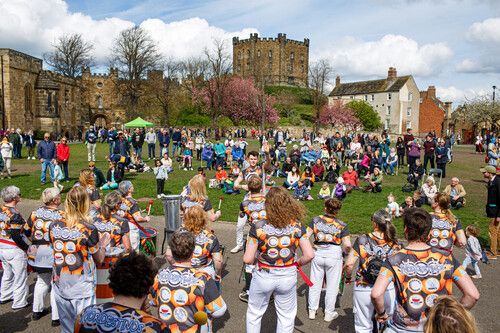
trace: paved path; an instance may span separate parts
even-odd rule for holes
[[[225,316],[214,323],[214,332],[244,332],[245,323],[246,303],[240,302],[237,296],[243,286],[243,282],[238,283],[242,265],[242,251],[234,256],[228,252],[234,245],[235,226],[230,223],[215,223],[214,228],[222,244],[226,246],[224,278],[223,283],[223,296],[228,305],[228,311]],[[354,332],[353,325],[352,302],[352,286],[347,286],[338,304],[339,318],[328,324],[322,320],[323,314],[321,308],[316,320],[312,321],[307,318],[307,287],[299,278],[298,293],[298,313],[295,323],[296,332]],[[498,304],[500,297],[500,288],[498,284],[500,273],[500,260],[490,265],[480,265],[484,279],[476,281],[481,294],[481,298],[473,311],[482,333],[493,333],[500,332],[500,322]],[[50,315],[35,322],[31,320],[31,308],[12,312],[9,305],[0,305],[0,333],[9,332],[56,332],[60,331],[50,327]],[[262,322],[262,332],[275,332],[276,320],[273,306],[271,304]],[[24,200],[19,206],[24,217],[40,203],[30,200]],[[164,221],[163,217],[153,217],[151,225],[159,230],[163,230]],[[30,285],[30,300],[32,296],[35,275],[31,274],[29,279]],[[459,249],[456,254],[459,260],[463,260],[463,252]],[[158,244],[162,241],[164,235],[159,235]]]

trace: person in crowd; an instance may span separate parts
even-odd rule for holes
[[[453,177],[450,184],[446,186],[445,191],[444,189],[443,193],[450,197],[451,208],[455,209],[459,209],[465,205],[465,198],[466,192],[463,186],[460,182],[458,177]]]
[[[404,199],[406,200],[400,205],[400,214],[403,215],[407,209],[411,208],[416,207],[415,202],[412,196],[408,196]]]
[[[325,167],[321,159],[319,158],[318,158],[312,168],[312,171],[314,175],[315,180],[320,181],[322,182],[325,171]]]
[[[482,258],[482,249],[478,239],[476,238],[479,236],[480,232],[479,228],[474,225],[470,225],[466,227],[465,233],[467,238],[467,243],[465,249],[465,258],[462,264],[465,270],[471,264],[476,274],[471,276],[472,278],[477,279],[481,279],[482,277],[480,269],[478,264]]]
[[[148,158],[149,160],[154,159],[156,158],[155,151],[156,149],[157,135],[153,128],[150,128],[148,132],[146,133],[145,138],[148,148]]]
[[[435,154],[436,144],[433,138],[430,134],[428,134],[423,145],[424,147],[424,168],[427,173],[427,166],[429,162],[430,164],[430,168],[434,169],[435,165]]]
[[[35,151],[35,148],[37,143],[34,136],[33,132],[34,131],[30,129],[27,133],[24,138],[24,141],[28,151],[28,160],[30,159],[34,160],[36,159],[34,155]]]
[[[140,242],[139,223],[146,223],[150,221],[150,216],[142,216],[141,211],[137,202],[132,196],[134,191],[134,187],[130,181],[126,180],[120,183],[118,189],[122,197],[122,202],[120,207],[119,214],[125,217],[129,224],[131,249],[135,251],[139,249]]]
[[[62,136],[61,141],[57,146],[56,151],[56,156],[59,161],[64,173],[64,180],[69,181],[69,177],[68,166],[70,155],[70,148],[68,144],[67,143],[67,138]]]
[[[27,300],[28,295],[27,272],[27,261],[26,252],[29,247],[22,235],[22,230],[25,224],[24,220],[17,208],[17,206],[21,199],[21,194],[18,187],[12,185],[6,187],[1,190],[0,195],[4,203],[0,208],[0,260],[3,265],[3,271],[0,289],[0,304],[4,304],[12,302],[12,310],[25,308],[29,304]]]
[[[287,174],[287,178],[284,182],[283,186],[290,190],[292,190],[296,188],[300,179],[300,175],[298,171],[298,168],[294,165],[293,164],[292,170]]]
[[[266,153],[266,160],[261,164],[263,165],[258,165],[259,154],[255,151],[250,151],[247,155],[247,159],[244,164],[242,171],[236,180],[235,179],[234,188],[235,190],[242,189],[248,191],[247,185],[241,183],[245,181],[247,182],[253,176],[257,176],[262,179],[264,175],[264,169],[270,165],[269,155]]]
[[[172,156],[175,157],[175,153],[177,150],[178,148],[180,152],[181,137],[182,139],[182,137],[180,129],[176,128],[171,135],[171,140],[173,145],[172,150]]]
[[[234,161],[230,170],[230,173],[228,173],[236,178],[237,178],[241,172],[241,170],[238,164],[238,162]]]
[[[408,128],[406,133],[403,136],[403,142],[405,147],[407,160],[408,166],[411,166],[410,159],[408,154],[410,149],[409,150],[410,143],[414,141],[415,139],[415,138],[412,133],[412,129],[410,128]]]
[[[428,176],[421,188],[422,196],[424,203],[425,204],[432,205],[438,192],[435,183],[434,177],[430,176]]]
[[[201,161],[201,156],[202,150],[206,142],[205,138],[201,132],[199,132],[196,137],[195,140],[196,158],[199,161]]]
[[[323,280],[326,279],[325,309],[324,321],[329,322],[337,318],[338,314],[335,310],[335,305],[339,289],[339,284],[341,279],[343,259],[342,254],[351,252],[351,243],[347,224],[340,220],[337,215],[342,206],[342,202],[335,198],[331,198],[325,201],[324,210],[325,214],[313,218],[307,229],[307,236],[312,238],[313,243],[315,246],[315,253],[314,258],[311,263],[311,280],[313,285],[309,287],[309,300],[308,305],[309,315],[309,319],[315,319],[319,304]]]
[[[369,169],[370,173],[373,173],[375,168],[377,168],[380,170],[382,170],[384,162],[384,158],[381,156],[380,151],[381,150],[376,150],[373,154],[372,158],[370,160]]]
[[[53,279],[53,289],[61,326],[61,332],[66,333],[73,332],[76,316],[86,307],[95,303],[94,273],[96,264],[100,264],[104,260],[106,247],[110,241],[110,236],[106,233],[100,240],[97,229],[91,222],[89,213],[90,205],[90,198],[85,188],[78,186],[71,188],[66,197],[64,217],[51,223],[49,229],[49,238],[54,254]]]
[[[41,163],[41,175],[40,180],[42,185],[45,185],[46,181],[46,173],[48,167],[52,183],[54,179],[54,170],[52,162],[56,157],[56,147],[54,142],[50,138],[50,133],[44,133],[44,140],[39,143],[38,146],[37,156]]]
[[[303,201],[313,200],[312,196],[310,194],[309,186],[308,188],[303,180],[299,180],[296,187],[294,188],[293,197],[298,200]]]
[[[490,252],[486,254],[490,260],[497,260],[497,250],[500,245],[500,179],[497,175],[496,168],[490,165],[488,165],[480,169],[480,172],[483,173],[483,177],[487,180],[487,191],[486,214],[490,221],[488,227],[490,242]]]
[[[55,159],[53,162],[54,168],[54,180],[53,185],[54,187],[59,189],[59,191],[62,191],[64,187],[62,184],[60,184],[64,179],[64,175],[62,170],[60,161],[59,159]]]
[[[279,178],[280,177],[286,178],[288,174],[292,169],[294,165],[292,162],[291,157],[287,156],[285,160],[282,165],[281,170],[279,174]]]
[[[268,306],[271,295],[273,295],[278,320],[276,332],[291,333],[294,329],[295,318],[297,311],[297,269],[302,273],[301,267],[309,263],[314,257],[314,252],[307,236],[307,232],[300,222],[305,219],[306,211],[304,206],[292,198],[283,187],[273,187],[268,192],[265,205],[266,213],[266,218],[253,224],[250,230],[246,249],[243,260],[245,264],[253,265],[257,262],[257,266],[253,274],[250,288],[246,319],[246,333],[257,333],[261,331],[261,324],[262,318]],[[298,248],[301,248],[301,257],[298,256]]]
[[[100,169],[96,167],[95,162],[89,162],[88,167],[92,172],[94,176],[95,182],[95,186],[98,188],[100,188],[106,184],[106,178],[105,178],[103,173]]]
[[[237,141],[232,147],[231,151],[231,155],[233,159],[234,162],[232,163],[236,162],[240,167],[243,164],[244,158],[245,155],[243,150],[240,145],[239,141]]]
[[[363,154],[361,161],[358,163],[358,167],[357,171],[359,175],[367,175],[369,172],[370,168],[370,164],[372,153],[369,151],[367,151],[367,152]]]
[[[182,203],[181,207],[184,212],[191,207],[197,205],[201,206],[207,214],[210,222],[215,222],[221,216],[221,211],[214,212],[214,209],[210,200],[208,197],[206,188],[205,179],[202,175],[195,175],[189,182],[187,188],[189,192]]]
[[[111,127],[108,132],[107,138],[108,146],[108,153],[110,157],[113,153],[116,141],[118,137],[118,132],[117,132],[115,127]]]
[[[306,167],[301,176],[301,180],[309,190],[313,187],[316,180],[314,173],[312,171],[311,167],[307,166]]]
[[[132,146],[134,149],[135,154],[138,158],[142,160],[142,149],[145,139],[145,135],[142,129],[136,128],[133,133],[131,137]]]
[[[343,180],[345,184],[348,189],[348,191],[359,188],[359,178],[358,174],[354,169],[352,165],[348,165],[347,169],[342,175]]]
[[[438,247],[447,251],[452,252],[453,246],[455,244],[463,248],[466,244],[466,237],[460,221],[453,214],[450,209],[450,197],[443,193],[437,193],[434,201],[432,205],[433,212],[431,213],[432,219],[432,225],[431,232],[429,236],[429,246]]]
[[[493,166],[496,167],[497,167],[497,161],[500,156],[499,157],[497,146],[496,147],[495,143],[491,143],[488,145],[488,149],[487,156],[488,164]]]
[[[114,297],[113,301],[95,305],[91,305],[83,309],[82,313],[78,315],[75,322],[74,329],[74,333],[97,333],[109,331],[122,332],[122,327],[136,327],[144,332],[151,333],[157,333],[170,332],[168,325],[157,318],[148,313],[148,295],[153,285],[157,271],[156,267],[152,260],[143,254],[133,252],[128,255],[120,258],[109,270],[109,285],[113,292]],[[103,320],[107,317],[106,313],[114,313],[119,320],[113,321]],[[130,281],[137,281],[131,285]],[[138,276],[142,278],[137,279]]]
[[[483,145],[483,138],[481,134],[478,134],[476,137],[475,144],[476,154],[478,153],[482,153],[481,154],[484,152]]]
[[[331,197],[331,192],[329,186],[330,185],[326,182],[323,182],[322,186],[318,194],[318,199],[325,200]]]
[[[346,186],[343,178],[342,177],[338,177],[337,182],[334,189],[333,196],[339,200],[343,200],[346,196],[347,192],[347,186]]]
[[[388,202],[386,209],[385,209],[387,213],[391,216],[391,218],[399,217],[401,213],[400,211],[400,207],[396,200],[396,199],[393,193],[390,193],[387,198]]]
[[[442,178],[446,178],[446,164],[448,163],[449,159],[449,148],[445,146],[445,140],[441,139],[440,138],[438,147],[437,147],[435,152],[436,158],[437,169],[440,169],[442,173]]]
[[[95,217],[100,207],[101,199],[100,194],[96,185],[96,180],[93,171],[89,169],[84,169],[80,171],[78,184],[77,182],[74,186],[80,186],[85,189],[89,196],[91,204],[89,211],[92,217]]]
[[[330,160],[330,153],[329,153],[327,145],[323,145],[321,149],[321,153],[320,157],[324,164],[328,164],[328,163]]]
[[[183,154],[183,159],[184,171],[191,170],[193,170],[192,166],[193,152],[193,148],[192,150],[193,144],[193,142],[189,139],[184,147]]]
[[[44,298],[51,289],[52,281],[52,270],[54,258],[52,254],[53,250],[50,246],[49,229],[51,223],[62,218],[65,213],[57,208],[61,203],[60,191],[56,188],[51,187],[44,190],[41,199],[43,205],[32,212],[23,227],[24,234],[29,238],[31,244],[27,251],[28,259],[28,263],[37,274],[37,278],[33,294],[33,308],[32,319],[36,321],[43,317],[48,312],[44,306]],[[54,292],[51,292],[50,297],[52,325],[54,327],[59,326],[59,319]]]
[[[396,148],[399,164],[398,162],[398,167],[400,167],[404,165],[404,160],[406,153],[406,147],[402,137],[398,137],[396,143]]]
[[[3,164],[4,166],[1,171],[1,177],[3,180],[4,176],[4,172],[7,172],[7,176],[10,180],[12,175],[11,169],[13,154],[13,149],[14,151],[13,144],[9,141],[8,137],[4,137],[1,142],[0,147],[0,156],[3,160]]]
[[[363,191],[368,192],[377,193],[382,191],[382,186],[383,176],[379,168],[375,168],[372,174],[365,176],[365,179],[368,183],[367,187],[366,185]]]
[[[111,161],[110,160],[108,171],[107,170],[106,183],[99,189],[104,190],[113,190],[118,189],[118,184],[122,181],[121,176],[121,174],[117,167],[115,162]]]
[[[168,325],[172,332],[211,332],[212,319],[221,317],[226,311],[227,307],[214,280],[205,272],[192,268],[192,260],[196,245],[196,240],[192,233],[180,230],[173,233],[169,241],[169,247],[173,265],[160,269],[153,284],[151,296],[158,311],[159,318]],[[204,325],[196,319],[200,312],[205,313],[209,321]],[[181,283],[174,277],[183,276],[190,277],[185,282]]]
[[[17,128],[15,131],[13,127],[11,130],[11,134],[9,136],[9,141],[12,143],[13,147],[13,158],[18,159],[22,158],[21,157],[21,153],[22,149],[23,139],[22,133],[20,128]]]
[[[373,317],[375,313],[375,309],[370,297],[371,292],[378,275],[378,270],[383,263],[391,256],[401,248],[396,237],[396,228],[392,223],[390,214],[383,209],[380,209],[373,214],[371,219],[373,231],[367,234],[361,235],[357,238],[346,260],[345,267],[345,282],[350,283],[353,270],[359,260],[358,269],[356,273],[353,297],[354,328],[357,333],[370,333],[374,332],[373,321]],[[394,311],[395,293],[394,284],[390,282],[384,294],[384,309],[390,316]]]
[[[387,175],[394,175],[395,173],[395,169],[398,165],[398,157],[395,148],[391,148],[389,153],[385,159],[384,161],[383,168]]]
[[[415,139],[407,143],[408,151],[408,157],[409,169],[412,170],[415,166],[415,161],[420,158],[421,150],[421,146],[417,139]]]
[[[226,148],[224,144],[219,141],[215,144],[214,149],[216,160],[216,168],[218,168],[220,166],[224,167],[224,163],[226,151]]]
[[[459,302],[453,296],[444,295],[437,298],[427,314],[427,321],[424,328],[424,333],[450,333],[454,332],[467,333],[479,333],[474,316]]]
[[[292,149],[289,156],[291,157],[291,162],[296,165],[299,165],[300,163],[301,156],[301,152],[298,145],[296,145],[296,144],[292,146]]]
[[[164,192],[165,181],[168,180],[168,170],[167,166],[163,165],[161,161],[157,158],[155,161],[155,167],[153,168],[153,172],[155,176],[156,181],[157,197],[157,198],[161,198],[165,195]]]
[[[432,227],[432,218],[426,211],[420,208],[407,209],[404,215],[405,236],[408,242],[406,246],[389,257],[382,267],[371,292],[371,296],[375,311],[375,319],[379,322],[388,322],[387,332],[403,332],[408,331],[423,332],[428,309],[432,307],[436,298],[441,295],[451,295],[453,282],[457,285],[463,294],[460,301],[465,308],[471,309],[479,298],[479,292],[463,268],[450,252],[434,247],[430,247],[427,243],[428,237]],[[391,282],[395,284],[397,302],[394,313],[389,321],[389,315],[385,309],[385,294]],[[419,270],[418,276],[412,268],[424,267],[427,269]],[[440,262],[440,270],[430,269]]]
[[[162,166],[163,166],[167,168],[167,172],[170,173],[173,171],[172,164],[173,163],[171,158],[169,157],[168,153],[164,153],[162,158],[161,161]]]
[[[98,139],[97,134],[93,126],[86,131],[85,136],[85,142],[84,142],[87,148],[88,162],[92,162],[91,161],[95,162],[96,160],[95,155],[97,140]]]
[[[340,169],[341,169],[337,162],[335,158],[333,159],[332,159],[327,169],[327,173],[324,179],[326,181],[329,183],[333,183],[337,182],[337,179],[340,175]]]
[[[421,163],[421,159],[416,159],[415,162],[414,168],[410,170],[407,177],[407,181],[411,184],[412,184],[414,189],[416,190],[420,181],[422,177],[425,173],[425,170]]]
[[[222,187],[224,183],[228,178],[227,172],[224,170],[222,165],[218,165],[215,175],[219,188],[223,188]]]
[[[114,144],[113,154],[119,156],[121,160],[122,158],[123,160],[124,161],[119,163],[123,164],[128,164],[130,161],[130,144],[129,142],[122,131],[118,131],[117,133],[118,137]],[[122,168],[121,165],[120,168]]]

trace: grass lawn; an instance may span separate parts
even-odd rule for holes
[[[488,221],[484,212],[486,197],[485,183],[479,169],[484,163],[484,156],[474,154],[472,146],[459,146],[454,149],[454,160],[447,168],[447,174],[448,178],[443,180],[442,190],[446,186],[451,176],[458,176],[467,191],[467,206],[455,212],[464,226],[475,222],[481,229],[482,242],[486,242]],[[396,176],[385,176],[382,193],[374,194],[355,191],[346,198],[339,217],[348,223],[351,233],[363,233],[371,230],[370,216],[375,210],[385,207],[387,203],[387,195],[391,192],[395,194],[397,202],[401,203],[408,194],[401,191],[401,187],[405,183],[406,171]],[[13,160],[13,178],[0,180],[0,187],[13,184],[21,188],[22,196],[31,199],[39,199],[43,189],[51,185],[40,186],[40,163],[36,160],[29,160],[25,158],[21,160]],[[156,199],[156,185],[153,173],[126,174],[126,178],[133,182],[135,189],[134,197],[140,201],[143,208],[147,206],[148,200],[153,199],[152,215],[163,215],[163,209],[160,200]],[[240,203],[244,195],[225,195],[219,190],[209,189],[209,195],[213,205],[216,209],[220,198],[223,197],[221,221],[236,221]],[[69,169],[72,179],[70,183],[64,183],[65,187],[64,192],[74,183],[81,169],[87,167],[87,153],[86,148],[82,143],[70,144],[71,154]],[[199,162],[195,161],[193,166],[194,171],[179,170],[174,160],[175,171],[171,175],[165,186],[166,194],[178,194],[196,172]],[[107,154],[108,144],[98,144],[97,151],[97,165],[106,176],[107,163],[104,159]],[[319,200],[304,202],[308,210],[308,219],[323,212],[323,202]],[[402,219],[398,218],[395,222],[400,236],[402,233]],[[312,196],[316,197],[321,184],[316,184],[312,190]],[[214,178],[214,171],[208,171],[207,178]],[[249,148],[255,148],[257,143],[251,140]],[[282,185],[283,179],[275,179],[278,185]],[[23,157],[28,155],[23,149]],[[152,162],[147,163],[152,167]],[[143,156],[148,155],[143,152]]]

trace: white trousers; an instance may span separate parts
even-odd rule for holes
[[[27,257],[24,251],[17,247],[10,248],[4,248],[0,249],[0,261],[2,261],[4,271],[1,282],[0,295],[0,301],[6,301],[13,298],[12,309],[16,309],[24,307],[27,305],[28,287],[27,280],[28,276],[27,271]]]
[[[311,264],[311,271],[310,278],[314,285],[309,288],[309,302],[308,306],[309,310],[317,311],[319,305],[322,287],[325,276],[326,276],[325,312],[330,314],[335,312],[335,305],[338,293],[342,270],[342,248],[339,246],[330,245],[328,249],[321,249],[317,250]]]
[[[95,161],[95,155],[96,147],[96,143],[87,143],[88,157],[88,161]]]
[[[95,295],[91,297],[78,299],[67,299],[61,296],[56,292],[54,292],[56,302],[60,320],[61,329],[61,333],[74,333],[74,326],[77,315],[81,313],[85,308],[96,303]]]
[[[138,251],[139,250],[140,242],[140,235],[138,227],[132,223],[129,222],[129,226],[130,230],[129,236],[131,245],[131,247],[134,251]]]
[[[51,282],[52,276],[52,272],[47,272],[45,273],[37,273],[37,278],[33,294],[33,312],[42,312],[44,309],[44,299],[47,294],[52,288]],[[55,294],[52,290],[50,293],[51,315],[52,320],[58,320],[59,318],[57,307],[55,300]]]
[[[371,293],[372,287],[360,285],[355,285],[353,295],[353,309],[355,329],[356,333],[371,333],[373,328],[373,323],[372,319],[376,310],[371,300]],[[390,317],[394,311],[395,303],[395,291],[393,283],[391,283],[385,293],[384,298],[385,311]]]
[[[236,228],[236,244],[237,246],[242,248],[244,244],[244,228],[246,224],[248,219],[246,215],[243,217],[238,217]]]
[[[261,329],[261,320],[268,306],[271,295],[274,295],[274,302],[277,314],[278,321],[276,331],[280,333],[292,333],[294,329],[294,324],[297,311],[297,293],[296,289],[297,281],[297,275],[295,267],[281,269],[273,268],[268,271],[264,270],[258,270],[254,271],[249,292],[249,298],[246,316],[246,333],[258,333]]]

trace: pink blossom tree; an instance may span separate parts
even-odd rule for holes
[[[319,120],[321,125],[326,126],[330,125],[335,128],[342,127],[349,130],[353,130],[362,125],[352,109],[344,105],[341,100],[336,100],[333,104],[329,105],[324,105],[320,111]]]

